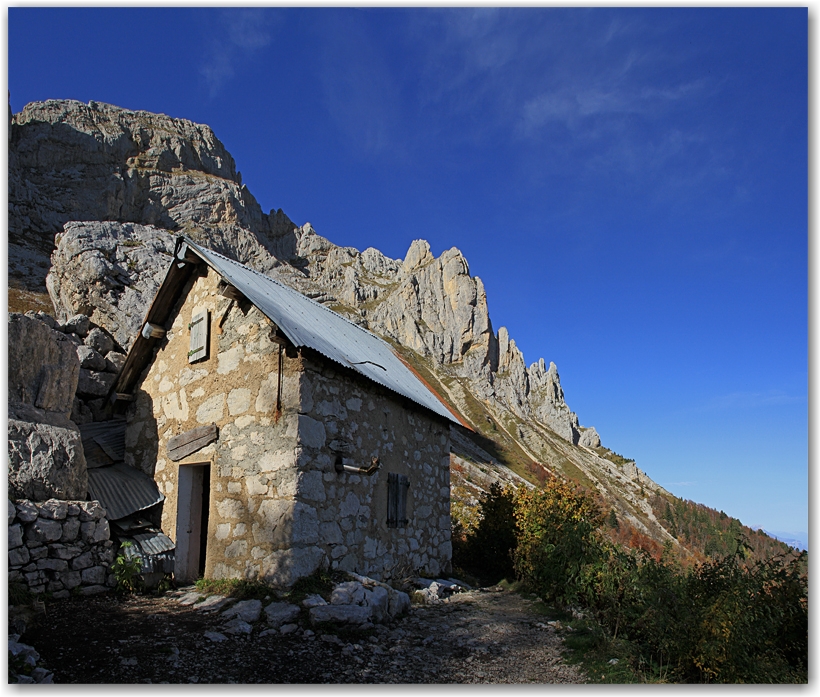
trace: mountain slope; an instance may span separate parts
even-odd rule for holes
[[[565,401],[556,365],[541,359],[529,365],[505,328],[493,329],[483,282],[470,274],[468,262],[456,247],[434,258],[426,241],[414,240],[403,260],[388,258],[375,249],[339,247],[317,233],[309,223],[297,226],[280,210],[265,214],[244,185],[232,159],[209,127],[183,120],[91,102],[52,101],[31,104],[12,118],[9,161],[9,284],[25,292],[47,292],[61,319],[82,311],[111,332],[124,348],[130,344],[168,264],[175,234],[181,231],[217,251],[279,279],[386,338],[473,428],[454,435],[454,511],[461,507],[460,490],[473,499],[485,488],[466,485],[465,471],[486,482],[497,480],[537,484],[549,474],[563,475],[592,490],[623,525],[658,548],[667,542],[688,556],[651,501],[675,499],[630,462],[603,447],[594,428],[584,428]]]

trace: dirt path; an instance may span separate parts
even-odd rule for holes
[[[205,631],[219,631],[224,618],[182,605],[172,596],[119,598],[101,596],[55,602],[31,623],[22,640],[38,649],[43,664],[53,672],[57,683],[555,683],[577,683],[586,680],[577,668],[562,663],[560,636],[532,611],[532,602],[510,591],[483,589],[458,594],[435,606],[414,606],[409,614],[387,626],[379,626],[367,632],[311,633],[301,630],[285,636],[278,633],[259,636],[263,623],[248,637],[231,637],[215,643],[204,636]]]

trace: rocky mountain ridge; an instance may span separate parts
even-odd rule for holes
[[[634,465],[604,449],[594,428],[584,428],[566,403],[556,365],[540,360],[528,365],[506,328],[492,329],[485,288],[456,247],[434,257],[427,242],[414,240],[403,260],[390,259],[371,247],[363,251],[333,244],[307,224],[296,226],[280,209],[265,214],[242,181],[231,156],[208,127],[180,119],[96,103],[55,100],[31,104],[12,117],[9,162],[9,274],[12,285],[36,292],[46,286],[56,313],[62,321],[80,312],[108,331],[123,349],[130,345],[170,261],[175,236],[181,232],[219,252],[276,277],[387,339],[464,417],[474,430],[464,433],[473,445],[454,454],[485,471],[504,465],[532,483],[550,472],[563,474],[596,491],[617,516],[657,542],[675,541],[656,518],[648,501],[649,493],[665,492]]]

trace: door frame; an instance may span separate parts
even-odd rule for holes
[[[176,541],[174,577],[177,581],[192,582],[199,578],[203,567],[202,550],[207,556],[207,541],[209,516],[210,511],[204,508],[203,503],[210,507],[210,462],[195,462],[180,465],[178,469],[177,489]],[[203,546],[203,534],[205,537]]]

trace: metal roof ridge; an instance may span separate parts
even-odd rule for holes
[[[180,257],[180,242],[184,241],[192,252],[229,283],[234,284],[236,280],[231,280],[232,268],[236,267],[236,273],[250,272],[251,276],[259,279],[260,286],[256,287],[252,279],[240,279],[245,286],[239,289],[242,293],[267,294],[274,291],[264,289],[265,281],[284,294],[283,302],[306,303],[299,312],[310,312],[314,308],[320,308],[331,323],[341,320],[343,324],[338,328],[343,332],[348,328],[356,328],[351,338],[354,343],[365,347],[369,342],[374,350],[383,351],[396,362],[396,367],[405,371],[415,382],[418,388],[410,388],[409,392],[393,380],[378,372],[365,371],[360,367],[362,363],[372,363],[386,372],[386,367],[369,360],[357,361],[344,350],[328,353],[322,342],[310,341],[311,333],[307,336],[291,335],[293,329],[288,321],[280,327],[281,320],[248,295],[248,299],[273,321],[296,346],[304,346],[345,369],[351,369],[362,377],[454,423],[466,424],[463,419],[407,362],[389,342],[374,332],[355,323],[343,315],[329,308],[280,280],[198,244],[184,235],[179,235],[175,257],[181,262],[184,252]],[[421,394],[415,394],[420,387]]]
[[[249,266],[209,249],[205,253],[205,250],[184,235],[180,235],[184,239],[195,247],[196,250],[203,251],[203,253],[212,254],[241,267],[266,280],[274,283],[306,300],[324,311],[340,318],[358,330],[369,334],[385,344],[389,348],[393,349],[384,339],[373,332],[357,324],[341,314],[331,309],[311,298],[285,283],[271,276],[265,274]]]

